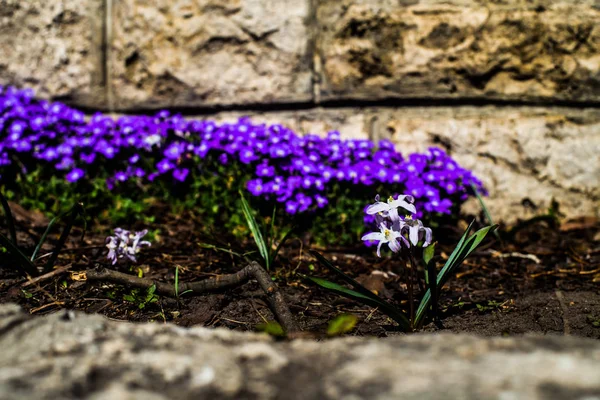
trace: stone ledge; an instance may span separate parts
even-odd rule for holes
[[[104,2],[100,0],[65,0],[60,2],[45,0],[9,0],[1,2],[0,11],[0,84],[34,89],[39,97],[60,98],[82,106],[105,108],[106,104],[103,72],[102,39],[102,19]]]
[[[311,57],[309,53],[309,17],[310,9],[308,0],[213,0],[201,2],[159,0],[148,5],[144,0],[127,0],[114,3],[111,51],[109,62],[116,109],[207,106],[212,105],[249,104],[310,101],[312,97]]]
[[[4,399],[117,399],[187,399],[202,398],[225,399],[438,399],[454,398],[467,399],[590,399],[600,395],[600,342],[572,337],[530,336],[511,338],[485,338],[463,335],[415,335],[387,339],[367,338],[343,338],[319,342],[302,340],[275,342],[263,335],[202,328],[183,329],[169,324],[133,324],[110,321],[100,316],[69,312],[34,318],[15,312],[14,306],[0,306],[0,312],[9,327],[0,331],[0,397]]]
[[[439,98],[472,98],[550,102],[561,100],[579,102],[600,101],[600,28],[597,22],[600,18],[600,10],[594,1],[531,1],[511,0],[498,2],[454,0],[449,1],[325,0],[320,2],[317,11],[318,34],[317,39],[318,72],[321,78],[320,97],[324,99]]]

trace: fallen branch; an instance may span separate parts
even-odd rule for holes
[[[47,273],[28,280],[20,286],[23,288],[36,284],[54,277],[67,272],[74,266],[72,264],[68,264],[68,265],[58,268]]]
[[[286,332],[291,333],[299,330],[282,295],[265,270],[256,262],[252,262],[236,273],[217,276],[213,278],[195,282],[179,283],[177,290],[174,285],[145,278],[141,278],[108,269],[102,267],[86,271],[86,280],[91,281],[106,281],[120,284],[136,288],[147,289],[154,285],[156,289],[154,293],[175,298],[179,294],[186,292],[196,295],[242,285],[251,279],[255,279],[266,294],[271,308],[275,316]]]

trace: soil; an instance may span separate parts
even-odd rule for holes
[[[183,326],[225,327],[236,330],[255,330],[257,325],[274,319],[264,294],[256,282],[252,281],[236,288],[198,296],[182,295],[177,299],[161,296],[155,301],[143,304],[144,292],[112,283],[87,281],[81,272],[101,266],[166,283],[174,283],[176,271],[180,282],[192,282],[238,271],[248,262],[223,250],[212,249],[199,245],[205,243],[240,253],[253,250],[253,242],[240,243],[221,234],[201,234],[202,223],[191,215],[182,217],[172,216],[150,228],[161,230],[151,246],[140,253],[139,264],[111,266],[106,260],[105,238],[113,227],[97,225],[87,233],[83,243],[76,237],[83,232],[75,230],[58,258],[53,275],[35,282],[22,278],[12,267],[15,261],[5,254],[0,260],[0,303],[16,302],[34,315],[42,315],[68,309],[101,314],[115,320],[170,322]],[[443,289],[440,296],[441,324],[427,323],[424,328],[425,332],[441,331],[496,336],[538,333],[600,338],[600,220],[592,218],[565,221],[559,226],[544,218],[526,222],[499,240],[492,238],[466,261]],[[402,271],[391,257],[376,258],[374,249],[358,245],[352,248],[321,248],[311,245],[309,236],[290,240],[283,248],[270,274],[281,290],[296,321],[306,336],[322,337],[331,319],[340,314],[349,313],[358,316],[358,324],[348,335],[383,337],[402,334],[388,317],[371,308],[327,292],[302,278],[300,274],[314,275],[337,281],[307,251],[310,247],[320,252],[341,269],[387,300],[407,309],[406,286],[402,284]],[[26,253],[32,251],[35,242],[43,233],[48,221],[38,213],[25,211],[13,205],[16,217],[19,243]],[[458,227],[443,227],[436,230],[440,267],[467,224],[462,220]],[[132,291],[143,300],[132,301]],[[58,232],[49,241],[58,240]],[[52,250],[51,242],[44,250]]]

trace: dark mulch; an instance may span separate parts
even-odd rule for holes
[[[443,330],[484,335],[517,335],[531,332],[547,334],[567,334],[600,339],[600,220],[587,218],[564,222],[559,229],[541,220],[521,230],[509,241],[491,241],[467,261],[445,287],[441,295]],[[17,302],[34,315],[43,315],[67,308],[105,315],[117,320],[169,322],[184,326],[226,327],[237,330],[253,330],[257,324],[274,319],[263,294],[256,283],[251,282],[237,288],[195,297],[184,295],[178,300],[162,297],[144,307],[122,298],[133,289],[109,283],[87,282],[80,273],[99,264],[106,265],[104,239],[112,227],[95,226],[83,244],[76,240],[76,231],[56,264],[61,273],[36,283],[27,282],[9,269],[12,262],[5,253],[0,262],[0,302]],[[284,249],[272,273],[273,279],[283,292],[298,323],[308,335],[321,335],[333,317],[342,313],[352,313],[359,317],[359,324],[349,335],[378,336],[382,337],[399,334],[391,320],[376,310],[325,292],[300,278],[297,273],[331,277],[308,253],[310,238],[293,239]],[[180,282],[191,282],[237,271],[246,265],[244,261],[225,252],[203,248],[198,243],[211,243],[228,247],[227,236],[200,234],[202,223],[189,215],[150,228],[160,228],[160,240],[141,254],[140,264],[133,267],[116,266],[122,272],[137,274],[140,268],[144,277],[173,284],[178,266]],[[374,257],[374,250],[360,245],[354,248],[337,248],[317,249],[341,268],[390,301],[406,305],[406,287],[402,283],[401,272],[391,259]],[[44,230],[44,217],[18,209],[17,216],[20,243],[32,245]],[[437,238],[452,244],[460,235],[460,229],[445,228],[437,230]],[[252,250],[252,243],[239,244],[229,239],[233,250]],[[442,260],[452,249],[442,243]],[[424,331],[439,331],[439,327],[428,323]]]

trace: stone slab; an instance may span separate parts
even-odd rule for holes
[[[308,19],[310,11],[309,0],[159,0],[149,3],[143,0],[115,1],[110,34],[112,41],[109,65],[115,109],[178,107],[200,107],[214,105],[249,104],[308,101],[312,99],[312,78]]]
[[[185,399],[351,399],[355,400],[412,399],[426,400],[443,399],[512,399],[519,400],[558,399],[594,399],[600,397],[600,341],[572,337],[534,336],[501,338],[443,334],[424,334],[383,339],[354,337],[322,341],[300,340],[277,342],[262,334],[238,333],[223,329],[192,328],[186,329],[159,323],[134,324],[111,321],[99,316],[64,311],[48,316],[31,318],[10,305],[0,307],[3,325],[0,336],[0,399],[130,399],[134,400]]]
[[[553,198],[560,204],[562,212],[569,217],[588,215],[600,216],[600,111],[593,109],[578,110],[565,108],[515,107],[438,107],[379,110],[371,115],[374,120],[372,134],[374,139],[391,138],[402,152],[422,151],[433,145],[445,148],[462,166],[473,170],[490,191],[486,203],[494,217],[505,222],[510,222],[546,212]],[[474,202],[467,206],[467,210],[476,211],[480,207]]]
[[[105,107],[105,93],[102,46],[103,0],[69,0],[59,1],[37,0],[5,0],[0,3],[0,84],[34,89],[38,96],[55,99],[63,99],[83,106],[99,108]]]
[[[318,3],[317,15],[316,70],[320,77],[318,92],[322,100],[357,99],[413,98],[426,99],[453,98],[554,102],[558,100],[578,102],[598,102],[600,98],[600,10],[597,1],[508,0],[504,1],[430,0],[323,0]]]

